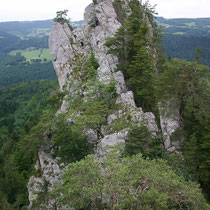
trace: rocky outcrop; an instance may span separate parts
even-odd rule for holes
[[[98,73],[99,80],[105,82],[109,82],[113,78],[113,74],[116,67],[118,61],[116,56],[111,55],[107,55],[107,50],[104,44],[107,38],[114,35],[121,25],[117,20],[117,15],[113,7],[111,0],[105,0],[95,5],[91,4],[86,8],[84,16],[84,24],[82,28],[71,31],[67,24],[62,25],[59,23],[53,23],[52,29],[49,40],[49,45],[53,60],[53,64],[58,78],[59,84],[61,89],[65,89],[64,85],[72,72],[75,68],[76,63],[80,59],[87,54],[89,49],[93,49],[94,54],[97,59],[99,64]],[[119,85],[118,90],[125,91],[124,81],[122,74],[115,74],[115,78],[119,80]],[[97,19],[97,24],[93,24],[93,20]]]
[[[29,181],[28,186],[30,206],[29,207],[31,208],[33,203],[38,197],[44,193],[49,192],[53,189],[55,183],[60,181],[65,167],[64,163],[59,163],[61,159],[57,158],[53,158],[51,154],[51,150],[48,146],[44,146],[39,150],[38,154],[38,158],[37,162],[35,166],[36,175],[32,176]],[[53,199],[48,203],[48,208],[45,209],[52,209],[53,206],[55,202]]]
[[[128,132],[128,128],[123,128],[119,132],[111,129],[106,129],[113,124],[116,119],[124,118],[125,122],[129,121],[141,125],[146,125],[148,129],[152,132],[154,139],[158,130],[155,120],[155,116],[151,113],[144,113],[141,108],[137,108],[134,100],[133,91],[128,91],[125,83],[124,76],[121,71],[116,71],[116,67],[118,60],[116,56],[107,54],[107,49],[104,44],[107,38],[113,36],[121,26],[116,12],[113,6],[113,0],[98,0],[97,4],[91,4],[86,8],[84,16],[84,27],[73,30],[66,24],[54,23],[51,32],[49,39],[49,45],[54,67],[58,78],[59,84],[61,90],[66,90],[70,96],[79,94],[84,96],[84,101],[86,93],[81,93],[82,89],[77,86],[81,81],[74,76],[78,68],[78,64],[81,64],[89,54],[90,50],[93,52],[98,62],[99,66],[97,70],[97,79],[103,83],[107,84],[114,80],[115,81],[116,91],[118,95],[116,103],[122,105],[120,110],[119,110],[107,117],[107,128],[103,127],[103,136],[99,140],[93,130],[87,128],[88,141],[97,144],[96,153],[100,160],[107,152],[108,146],[113,146],[119,144],[123,146]],[[49,151],[39,150],[39,160],[35,167],[41,171],[40,177],[32,176],[28,184],[29,194],[29,199],[31,203],[37,198],[36,192],[37,193],[43,192],[43,186],[47,186],[47,190],[51,190],[55,182],[59,180],[63,171],[64,165],[59,164],[59,159],[53,159]],[[61,113],[68,113],[68,111],[71,107],[71,103],[64,100],[62,105],[57,115]],[[66,123],[74,123],[73,118],[69,117]],[[129,120],[127,117],[129,114]]]
[[[171,152],[173,152],[177,150],[178,149],[180,149],[183,143],[184,139],[183,135],[179,135],[178,139],[173,139],[172,137],[174,133],[181,129],[181,123],[182,125],[181,118],[182,120],[180,113],[180,107],[178,103],[174,100],[172,99],[168,99],[170,100],[160,103],[159,102],[160,121],[161,128],[163,136],[164,144],[165,149]]]
[[[95,56],[99,64],[97,71],[99,81],[107,83],[114,79],[116,83],[116,91],[119,96],[116,103],[121,103],[127,105],[130,109],[133,119],[137,119],[138,122],[145,121],[154,126],[149,126],[147,127],[153,131],[158,131],[155,121],[155,116],[151,113],[143,113],[142,109],[137,109],[134,99],[133,92],[127,90],[123,74],[120,71],[116,72],[116,67],[118,60],[116,56],[107,54],[107,49],[104,45],[108,37],[112,37],[117,31],[121,25],[121,24],[118,20],[117,14],[113,6],[113,0],[102,0],[95,4],[91,4],[86,8],[84,16],[84,24],[82,28],[71,31],[67,24],[62,25],[58,23],[54,23],[52,27],[52,31],[50,35],[49,42],[50,51],[53,58],[53,64],[58,77],[59,83],[61,89],[67,89],[73,95],[77,90],[72,90],[68,83],[71,79],[71,75],[76,67],[78,60],[87,55],[89,50],[92,49]],[[66,111],[66,102],[64,102],[61,110]]]
[[[125,139],[127,135],[128,131],[128,128],[117,133],[112,133],[114,134],[107,135],[103,138],[101,140],[97,147],[96,151],[96,155],[99,160],[102,161],[104,157],[110,150],[110,148],[118,145],[122,147],[124,147],[125,143]]]

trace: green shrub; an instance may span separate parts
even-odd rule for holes
[[[93,0],[93,4],[96,5],[97,4],[97,0]]]
[[[128,155],[135,155],[140,153],[144,156],[142,157],[156,158],[160,156],[161,156],[162,151],[161,144],[159,139],[153,139],[151,134],[148,130],[146,126],[142,126],[140,127],[133,127],[129,132],[127,136],[125,150],[125,154]]]
[[[209,209],[209,206],[205,200],[197,184],[192,182],[187,182],[175,174],[175,173],[171,168],[166,165],[164,161],[159,161],[144,159],[141,154],[130,157],[124,157],[119,162],[119,153],[114,152],[110,152],[104,160],[102,164],[95,159],[94,155],[90,155],[78,162],[70,164],[63,177],[63,184],[57,188],[53,195],[57,197],[60,197],[58,201],[63,204],[66,204],[76,209],[158,209],[165,210],[170,209]]]
[[[68,125],[66,124],[64,119],[60,119],[57,123],[55,132],[53,135],[53,140],[54,156],[63,158],[64,160],[68,162],[72,162],[80,160],[90,153],[92,153],[92,146],[88,143],[86,135],[82,134],[80,130],[76,130],[72,125]]]

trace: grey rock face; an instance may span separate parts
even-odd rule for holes
[[[127,89],[125,83],[124,76],[121,71],[119,71],[114,73],[113,72],[113,77],[116,82],[117,82],[116,89],[117,94],[126,93],[127,91]]]
[[[70,57],[72,57],[74,50],[71,44],[71,41],[70,37],[72,37],[72,33],[70,29],[67,24],[62,25],[58,23],[54,23],[52,26],[51,35],[50,33],[49,42],[50,50],[53,62],[54,68],[56,72],[61,90],[65,84],[66,78],[67,80],[67,75],[70,69],[71,64],[69,62]]]
[[[63,173],[65,167],[63,163],[59,165],[59,159],[53,159],[50,153],[50,150],[43,147],[44,148],[41,148],[38,154],[38,160],[35,166],[36,171],[40,174],[39,175],[38,177],[32,176],[29,181],[28,186],[29,197],[30,205],[29,207],[32,207],[32,202],[36,200],[39,194],[47,191],[51,191],[52,190],[55,183],[61,181],[60,177]],[[51,204],[53,205],[53,200],[50,200]],[[50,209],[52,208],[48,208],[46,209]]]
[[[180,148],[183,142],[183,137],[179,137],[181,138],[173,142],[171,137],[172,135],[176,130],[181,128],[181,117],[179,112],[179,108],[180,108],[176,101],[175,101],[171,99],[167,101],[167,102],[159,104],[160,118],[160,122],[164,140],[164,143],[165,149],[171,152],[174,152],[175,150]]]
[[[42,177],[38,177],[32,176],[29,181],[28,184],[27,188],[28,188],[29,195],[30,207],[32,207],[32,202],[37,199],[38,195],[38,194],[43,192],[44,179]]]
[[[61,89],[67,89],[71,94],[75,94],[76,90],[68,89],[67,81],[71,78],[71,74],[74,70],[75,66],[75,61],[80,59],[88,54],[88,50],[91,48],[99,64],[99,67],[97,71],[99,81],[106,83],[108,83],[112,80],[115,80],[116,86],[116,91],[119,96],[116,102],[127,106],[128,111],[132,118],[132,121],[136,121],[140,123],[145,122],[149,130],[154,133],[158,131],[154,115],[151,113],[144,113],[141,108],[137,108],[134,100],[133,91],[127,91],[123,73],[119,71],[115,72],[118,61],[117,56],[107,54],[107,49],[104,45],[108,37],[112,37],[117,31],[120,28],[121,24],[118,20],[116,13],[113,6],[113,0],[101,0],[95,5],[91,4],[85,9],[84,18],[84,24],[82,28],[71,31],[70,30],[67,25],[61,25],[58,23],[54,23],[51,34],[50,33],[49,45],[53,60],[54,67],[56,71]],[[108,124],[109,124],[121,116],[118,114],[114,114],[108,118]],[[67,109],[66,103],[65,101],[60,110],[60,111],[65,113]]]
[[[105,0],[107,1],[102,1],[96,5],[91,4],[86,8],[84,16],[84,24],[82,28],[71,31],[67,24],[62,25],[59,23],[54,23],[52,27],[51,33],[49,39],[49,46],[51,54],[53,59],[53,63],[56,73],[58,77],[59,84],[61,89],[65,89],[64,87],[69,76],[75,68],[75,62],[83,56],[85,56],[90,48],[91,47],[98,61],[99,65],[98,74],[99,80],[106,83],[110,81],[113,77],[113,73],[116,67],[118,60],[116,56],[111,55],[107,55],[107,50],[104,44],[107,38],[114,35],[121,25],[117,20],[117,16],[114,10],[111,0]],[[114,76],[119,84],[118,91],[125,91],[125,84],[123,76],[120,72]],[[97,17],[98,25],[93,25],[91,21]]]
[[[84,16],[84,24],[82,28],[71,31],[67,24],[54,23],[51,32],[49,39],[49,47],[53,60],[53,64],[58,78],[60,89],[68,91],[70,96],[76,96],[79,94],[84,96],[84,101],[87,93],[82,91],[79,85],[79,80],[72,76],[75,73],[78,63],[82,63],[84,58],[89,54],[91,48],[99,64],[97,71],[98,80],[106,84],[114,80],[116,85],[116,91],[118,95],[116,103],[118,104],[122,104],[123,110],[118,110],[117,112],[110,115],[107,120],[107,126],[111,125],[115,120],[129,114],[132,122],[134,122],[140,125],[144,123],[155,136],[158,130],[153,113],[144,113],[141,108],[137,108],[134,99],[133,92],[127,90],[123,74],[119,71],[116,72],[116,66],[118,62],[118,58],[115,56],[107,54],[107,49],[104,45],[108,37],[112,37],[117,31],[120,28],[121,24],[117,19],[117,15],[113,7],[113,0],[98,0],[97,5],[91,4],[86,8]],[[47,182],[49,192],[53,187],[54,183],[60,179],[64,166],[60,165],[58,160],[52,158],[49,152],[40,149],[39,156],[39,161],[36,165],[37,168],[41,169],[41,173],[40,177],[31,177],[28,186],[30,203],[37,198],[34,192],[40,193],[45,182]],[[97,142],[96,154],[99,159],[103,158],[109,150],[108,146],[114,146],[118,144],[123,146],[128,132],[126,128],[118,132],[106,133],[106,128],[104,128],[102,132],[104,136],[99,139],[95,132],[91,129],[87,129],[88,141],[96,144]],[[69,106],[71,109],[71,104],[64,100],[60,110],[56,114],[67,113]],[[71,123],[74,121],[71,115],[67,123]]]
[[[119,99],[118,97],[117,103],[122,103],[132,107],[136,107],[135,101],[134,100],[134,96],[132,91],[127,91],[129,92],[121,93]]]
[[[106,154],[110,151],[111,147],[118,145],[124,147],[125,143],[125,141],[128,131],[127,129],[124,130],[117,133],[112,133],[114,134],[107,135],[103,138],[101,140],[97,147],[96,154],[98,159],[101,160],[103,159]]]

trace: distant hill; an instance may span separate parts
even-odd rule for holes
[[[164,35],[163,38],[163,46],[164,44],[166,54],[171,57],[174,57],[191,61],[194,59],[196,47],[200,46],[203,53],[201,60],[202,63],[210,67],[210,18],[204,18],[188,19],[184,18],[180,19],[166,19],[162,17],[157,17],[157,21],[163,28]]]
[[[157,20],[158,23],[163,26],[165,35],[166,34],[175,35],[180,35],[199,36],[206,36],[210,35],[210,18],[186,18],[170,19],[166,19],[162,17],[158,17]]]
[[[10,85],[30,80],[55,79],[57,79],[56,75],[51,62],[51,57],[48,49],[48,38],[53,20],[48,20],[44,21],[8,22],[0,22],[0,88]]]
[[[20,37],[33,36],[33,32],[34,33],[35,33],[34,35],[39,35],[39,33],[36,34],[37,31],[40,31],[40,35],[44,35],[49,34],[51,26],[53,22],[53,20],[41,20],[39,21],[20,21],[4,22],[0,22],[0,32],[2,32],[6,33],[13,34]],[[76,22],[72,22],[72,25],[76,27],[80,27],[83,22],[84,21],[74,21]]]
[[[11,22],[0,22],[0,84],[1,87],[33,79],[33,78],[38,80],[43,79],[57,79],[51,61],[50,54],[48,49],[48,38],[53,20],[45,20],[41,21],[27,21],[21,22],[17,21]],[[199,45],[203,52],[202,63],[210,67],[210,18],[186,19],[166,19],[162,17],[158,17],[157,20],[158,24],[162,25],[164,34],[163,39],[163,43],[167,56],[184,59],[192,61],[195,55],[195,50]],[[72,22],[73,27],[81,27],[83,20],[75,22]]]
[[[42,48],[48,48],[48,37],[50,33],[51,27],[53,20],[44,20],[42,21],[26,21],[20,22],[16,21],[12,22],[0,22],[0,53],[7,53],[14,50],[23,50],[32,47],[36,47],[37,49]],[[75,21],[77,22],[72,22],[73,27],[81,27],[83,21]]]
[[[50,53],[48,49],[48,39],[53,21],[54,20],[44,20],[42,21],[25,21],[21,22],[17,21],[9,22],[0,22],[0,88],[10,85],[30,80],[55,79],[57,79],[53,66],[51,62],[51,57]],[[83,21],[78,21],[76,22],[72,22],[73,27],[81,27]]]
[[[26,35],[30,33],[38,28],[45,28],[49,29],[51,26],[53,22],[53,20],[45,20],[41,21],[20,21],[4,22],[0,22],[0,31],[3,32],[16,34],[15,33],[22,35]]]

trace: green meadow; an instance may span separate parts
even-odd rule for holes
[[[51,60],[51,56],[49,50],[50,49],[45,48],[44,49],[30,50],[26,51],[28,50],[15,50],[10,52],[9,54],[12,55],[16,55],[16,53],[21,53],[21,55],[25,57],[27,61],[30,61],[32,59],[47,59],[47,61],[50,61]]]

